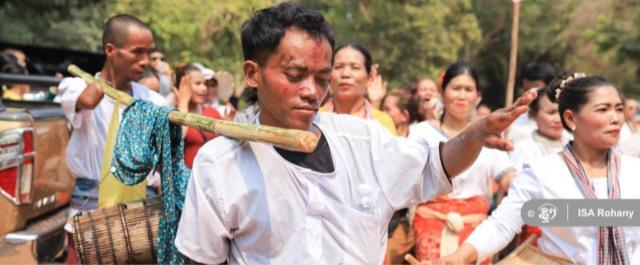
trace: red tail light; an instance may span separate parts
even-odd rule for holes
[[[16,178],[18,171],[17,167],[11,167],[0,171],[0,186],[5,193],[14,198],[16,197],[17,187],[17,183]]]
[[[0,132],[0,192],[17,204],[26,203],[31,201],[31,188],[33,177],[33,167],[35,155],[33,141],[33,130],[30,128],[20,128],[16,129],[12,129]]]

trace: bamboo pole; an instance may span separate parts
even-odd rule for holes
[[[316,149],[315,148],[319,140],[319,136],[313,133],[306,131],[290,129],[286,129],[263,125],[259,125],[222,120],[215,119],[196,114],[176,111],[169,112],[169,118],[172,122],[190,127],[225,136],[242,140],[255,141],[268,143],[288,150],[309,153]],[[99,85],[106,95],[128,105],[134,101],[133,97],[112,87],[102,80],[98,80],[75,65],[70,65],[67,70],[72,74],[83,79],[88,83],[94,83]]]
[[[514,99],[515,79],[515,75],[517,63],[518,40],[519,24],[520,8],[520,4],[521,0],[513,0],[514,4],[513,9],[512,30],[511,35],[510,60],[508,72],[508,81],[506,90],[507,90],[505,105],[508,106],[512,104]]]

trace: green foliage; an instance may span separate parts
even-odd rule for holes
[[[574,16],[574,12],[578,2],[577,0],[567,1],[521,1],[520,14],[518,56],[518,70],[528,62],[548,62],[561,71],[566,68],[566,59],[574,47],[572,42],[568,37],[568,26]],[[495,107],[504,105],[505,90],[507,83],[511,39],[513,3],[499,0],[474,1],[474,11],[479,20],[483,33],[483,40],[477,57],[473,58],[472,63],[478,69],[483,89],[483,97],[484,101]]]
[[[125,12],[136,16],[149,23],[153,30],[156,46],[164,53],[171,65],[175,66],[182,63],[199,62],[216,70],[226,70],[234,73],[239,81],[241,74],[243,59],[240,38],[240,29],[243,22],[250,17],[254,10],[272,5],[274,1],[268,0],[238,1],[228,0],[208,1],[204,0],[172,1],[145,1],[123,0],[121,1],[114,1],[108,5],[108,14],[112,15]]]
[[[101,46],[101,28],[106,15],[104,11],[105,7],[104,3],[100,1],[62,0],[49,1],[27,0],[20,1],[0,1],[0,38],[4,41],[21,44],[28,44],[42,46],[60,47],[98,51]]]
[[[594,40],[599,52],[604,52],[613,48],[619,45],[619,41],[618,38],[622,35],[622,31],[616,23],[610,18],[606,15],[600,14],[597,18],[597,22],[596,27],[585,30],[584,36]]]
[[[437,78],[444,68],[456,60],[470,57],[481,39],[481,31],[472,9],[471,1],[465,0],[405,1],[368,1],[364,0],[352,1],[320,0],[316,1],[304,1],[308,5],[321,10],[332,24],[338,45],[350,42],[357,42],[363,44],[371,50],[375,62],[379,63],[381,72],[385,78],[389,80],[392,87],[404,87],[417,78],[426,75]]]
[[[512,2],[502,0],[306,0],[301,3],[321,11],[332,24],[337,43],[358,42],[369,48],[385,79],[389,80],[391,88],[404,87],[417,78],[427,75],[436,78],[455,60],[467,60],[479,70],[484,101],[495,107],[503,105],[507,78],[511,31]],[[241,84],[242,58],[240,39],[240,27],[253,11],[282,1],[276,0],[254,0],[244,1],[222,0],[211,1],[205,0],[46,0],[0,1],[0,38],[5,41],[23,44],[101,51],[101,26],[109,16],[119,13],[128,13],[139,17],[153,28],[157,48],[164,52],[171,65],[197,61],[217,70],[227,70],[235,75],[237,84]],[[541,61],[549,62],[561,72],[575,70],[605,76],[620,85],[628,95],[640,95],[640,27],[640,0],[605,0],[595,1],[573,0],[560,1],[542,0],[528,0],[521,3],[518,61],[518,69],[528,62]]]
[[[622,88],[626,96],[640,96],[640,56],[640,1],[636,0],[611,0],[610,3],[611,8],[598,16],[595,24],[592,28],[585,30],[584,36],[595,43],[595,49],[602,58],[603,62],[610,66],[606,68],[599,68],[598,71],[602,74],[611,79]]]
[[[599,52],[605,52],[611,50],[617,50],[619,59],[623,60],[627,59],[640,61],[640,57],[634,52],[637,48],[637,41],[640,40],[640,34],[636,31],[639,29],[640,17],[640,13],[635,12],[639,6],[639,1],[613,1],[615,5],[614,9],[608,13],[599,15],[595,27],[586,31],[585,36],[595,41]]]

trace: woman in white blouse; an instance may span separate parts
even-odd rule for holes
[[[453,192],[436,198],[417,207],[413,223],[413,228],[416,240],[416,253],[418,258],[422,260],[434,260],[451,253],[457,249],[459,245],[488,214],[490,203],[488,199],[493,191],[489,188],[493,178],[497,181],[510,179],[513,174],[513,167],[507,153],[492,149],[483,148],[478,157],[471,167],[452,180]],[[439,142],[445,142],[456,135],[469,125],[476,105],[480,98],[480,91],[476,72],[471,66],[464,62],[456,62],[449,67],[445,73],[442,84],[443,90],[444,113],[440,123],[435,124],[425,121],[413,126],[409,131],[409,138],[418,141],[426,141],[429,146],[437,146]]]
[[[507,196],[489,218],[478,227],[455,253],[440,261],[446,263],[465,264],[488,257],[505,247],[515,234],[519,232],[524,222],[521,216],[521,208],[526,201],[534,199],[635,199],[640,198],[640,179],[637,172],[640,172],[640,159],[613,153],[612,148],[618,141],[623,120],[623,106],[620,94],[613,84],[601,77],[586,77],[582,74],[574,74],[550,83],[548,91],[550,97],[558,100],[563,126],[568,130],[573,132],[574,139],[561,153],[553,154],[529,163],[531,167],[527,167],[514,180]],[[640,262],[640,227],[553,227],[542,227],[542,236],[538,241],[539,248],[544,252],[569,259],[578,264],[630,264]]]
[[[538,96],[530,105],[528,115],[537,124],[537,129],[532,132],[530,137],[514,143],[514,150],[510,153],[510,157],[518,171],[522,170],[524,165],[531,161],[535,160],[541,157],[562,151],[564,147],[569,140],[570,136],[564,130],[559,113],[558,103],[552,101],[545,91],[545,87],[537,90]]]
[[[557,103],[552,100],[546,92],[546,88],[537,88],[538,97],[529,105],[528,117],[536,123],[536,129],[531,132],[531,136],[514,143],[514,149],[509,155],[517,171],[521,172],[528,163],[548,155],[560,152],[571,138],[571,135],[563,127],[559,113],[559,108]],[[534,234],[540,237],[541,233],[539,227],[525,225],[521,234],[516,237],[516,244],[523,242],[530,236]]]

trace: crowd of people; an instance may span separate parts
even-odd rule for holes
[[[536,245],[544,252],[582,264],[629,264],[640,259],[640,229],[629,227],[530,227],[525,224],[520,213],[523,203],[532,199],[574,198],[595,199],[639,199],[637,172],[640,168],[640,117],[637,99],[624,96],[613,82],[593,74],[572,73],[562,74],[546,62],[528,63],[522,69],[522,98],[511,106],[493,111],[482,102],[482,93],[491,93],[491,88],[482,88],[476,68],[464,61],[452,62],[439,79],[421,76],[405,87],[389,89],[384,78],[369,50],[358,42],[336,46],[328,22],[317,12],[288,2],[257,11],[242,27],[243,69],[247,107],[239,110],[232,76],[224,71],[214,71],[195,61],[171,67],[160,50],[155,49],[150,26],[130,15],[117,15],[107,20],[102,37],[106,63],[96,77],[137,98],[203,116],[314,132],[321,137],[317,149],[308,154],[285,150],[262,143],[239,141],[183,126],[184,162],[192,170],[175,243],[185,262],[220,264],[288,264],[303,263],[336,264],[401,264],[409,253],[425,263],[495,263],[504,247],[518,245],[531,235],[537,235]],[[103,162],[113,152],[105,145],[111,121],[125,109],[103,94],[99,86],[74,78],[64,78],[59,87],[59,100],[73,130],[67,153],[67,164],[77,182],[72,198],[73,214],[98,208],[100,180],[105,174]],[[2,73],[27,74],[23,53],[13,49],[2,52]],[[29,85],[4,84],[2,98],[23,101]],[[158,194],[158,173],[152,171],[147,179],[151,194]],[[69,263],[74,263],[73,244],[70,239]]]

